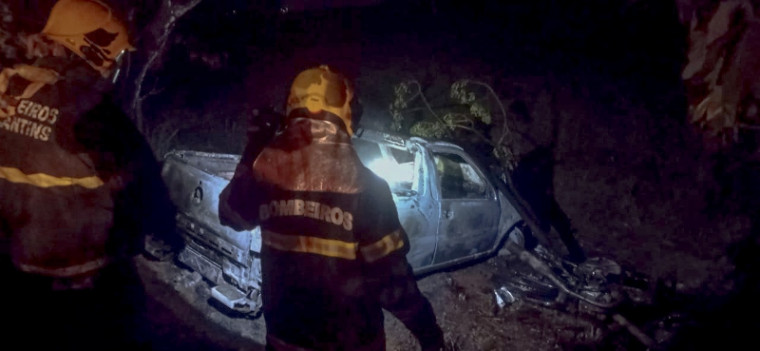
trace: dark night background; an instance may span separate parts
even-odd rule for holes
[[[491,85],[508,108],[515,137],[513,146],[518,158],[541,146],[550,147],[553,195],[578,230],[577,237],[590,256],[607,256],[671,289],[635,320],[645,326],[649,318],[675,311],[685,317],[675,330],[671,349],[733,348],[755,341],[758,287],[758,220],[760,216],[760,160],[755,129],[744,130],[730,143],[717,142],[689,123],[687,93],[680,74],[687,61],[688,28],[680,21],[676,1],[657,0],[371,1],[286,1],[204,0],[176,22],[163,55],[141,83],[143,91],[151,94],[142,101],[143,131],[159,156],[173,148],[233,153],[243,151],[246,126],[254,108],[281,110],[291,80],[301,69],[324,62],[340,69],[356,82],[365,127],[387,130],[394,84],[416,78],[432,102],[444,102],[451,84],[459,78],[479,79]],[[491,315],[491,294],[498,265],[489,261],[457,271],[445,272],[423,278],[419,285],[435,306],[447,337],[462,350],[643,349],[614,330],[601,340],[583,341],[577,326],[560,315],[529,309]],[[154,298],[157,330],[170,334],[164,346],[175,343],[189,349],[240,348],[246,343],[206,325],[201,316],[176,312],[186,307],[164,307],[164,301],[172,299],[167,291],[159,289]],[[137,48],[128,61],[126,77],[119,87],[125,110],[134,113],[133,83],[155,43],[154,16],[163,3],[159,0],[117,1],[119,8],[134,15]],[[15,1],[17,30],[33,31],[45,24],[42,20],[52,1]],[[389,337],[399,333],[388,349],[404,350],[411,345],[397,325],[390,325]]]

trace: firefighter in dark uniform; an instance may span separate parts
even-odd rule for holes
[[[41,57],[34,63],[5,67],[0,74],[0,229],[4,237],[2,302],[7,305],[3,316],[9,337],[21,340],[25,348],[103,350],[118,346],[135,349],[130,343],[137,342],[143,290],[130,259],[143,248],[143,230],[173,231],[172,214],[167,220],[160,216],[172,210],[165,206],[166,212],[158,211],[157,202],[168,206],[168,201],[159,201],[162,189],[158,165],[148,144],[110,97],[120,56],[133,49],[128,40],[126,27],[103,2],[91,0],[60,0],[53,6],[41,35],[52,45],[63,45],[66,55]],[[144,210],[137,216],[135,208]]]
[[[347,79],[325,66],[304,70],[294,80],[287,103],[287,113],[284,126],[262,150],[248,150],[259,154],[253,157],[244,155],[242,159],[254,161],[239,168],[239,173],[220,195],[220,218],[223,223],[238,230],[249,229],[260,223],[262,231],[263,310],[267,331],[267,348],[271,350],[385,350],[383,308],[394,314],[418,339],[423,350],[443,349],[443,337],[430,304],[420,291],[405,256],[409,249],[408,237],[399,222],[389,185],[362,165],[351,144],[352,122],[350,104],[353,92]]]

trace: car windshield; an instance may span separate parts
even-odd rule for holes
[[[354,147],[360,159],[364,165],[387,182],[392,191],[396,194],[409,194],[413,193],[414,183],[414,163],[415,159],[414,154],[402,149],[365,140],[359,139],[354,139],[353,142]]]

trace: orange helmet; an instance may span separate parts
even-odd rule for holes
[[[334,114],[341,118],[346,125],[349,135],[352,135],[352,121],[351,102],[354,93],[348,81],[342,74],[331,71],[329,67],[325,65],[305,70],[298,75],[293,81],[287,103],[286,115],[289,115],[292,110],[300,108],[305,108],[312,113],[317,113],[321,111],[326,111]]]
[[[42,34],[52,40],[61,44],[82,58],[105,77],[110,75],[121,55],[126,51],[131,51],[135,49],[129,42],[126,26],[118,19],[114,17],[111,8],[103,2],[96,0],[59,0],[53,7]]]

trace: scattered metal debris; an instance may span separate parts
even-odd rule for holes
[[[494,289],[495,300],[498,307],[503,308],[508,305],[510,305],[517,301],[517,297],[505,287],[503,286],[497,289]]]
[[[624,283],[632,282],[639,283],[632,288],[645,288],[640,277],[631,280],[632,275],[624,273],[620,265],[608,258],[590,258],[579,265],[564,260],[539,246],[536,250],[529,251],[519,246],[508,243],[507,247],[518,260],[505,281],[501,282],[502,285],[494,289],[495,303],[498,309],[502,309],[520,300],[524,300],[545,307],[556,308],[560,310],[573,310],[569,306],[578,303],[575,311],[583,311],[593,314],[607,316],[613,322],[624,328],[648,349],[657,349],[658,343],[615,309],[625,300],[627,295],[622,288]]]

